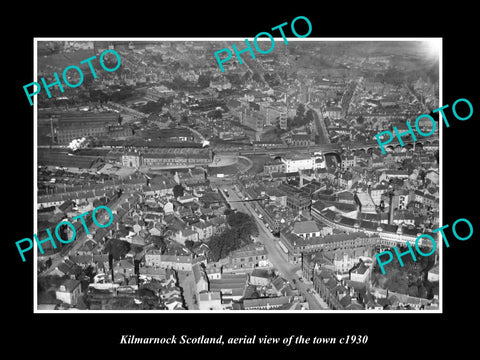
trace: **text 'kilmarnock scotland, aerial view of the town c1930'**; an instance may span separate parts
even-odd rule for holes
[[[269,54],[241,53],[242,63],[234,56],[220,68],[213,53],[234,44],[243,50],[245,39],[35,39],[37,83],[45,87],[35,97],[36,143],[36,235],[41,242],[35,248],[35,311],[120,311],[124,312],[177,310],[222,311],[370,311],[435,310],[441,309],[441,245],[430,257],[395,259],[381,272],[375,254],[401,246],[439,227],[440,182],[439,143],[440,121],[431,136],[414,139],[408,134],[387,144],[383,154],[375,135],[384,131],[409,132],[407,124],[439,107],[440,59],[439,39],[290,39],[287,46],[280,40]],[[101,227],[87,215],[80,222],[72,219],[101,206],[110,209],[114,217],[108,227]],[[59,242],[51,233],[70,240],[73,228],[57,225],[64,220],[74,225],[73,242]],[[427,134],[436,125],[425,118],[416,127]],[[64,83],[80,85],[60,88],[63,72]]]

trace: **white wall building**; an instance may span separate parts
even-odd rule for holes
[[[315,168],[315,157],[298,154],[292,154],[282,158],[282,162],[286,165],[286,172],[296,172],[300,170],[306,170]]]

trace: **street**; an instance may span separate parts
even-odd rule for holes
[[[239,202],[240,198],[232,185],[223,185],[219,188],[228,190],[229,196],[226,198],[232,209],[251,215],[256,221],[258,226],[259,234],[257,238],[265,247],[268,253],[268,258],[271,263],[280,273],[282,277],[298,288],[299,292],[307,301],[311,310],[323,310],[328,309],[325,303],[306,291],[313,286],[300,281],[298,275],[295,273],[302,267],[299,265],[294,265],[289,262],[286,253],[281,249],[277,243],[279,241],[266,227],[262,220],[258,218],[256,213],[248,202]]]
[[[196,297],[196,287],[194,279],[193,272],[191,271],[185,271],[177,270],[178,277],[178,281],[179,285],[183,290],[183,297],[185,301],[186,308],[189,310],[197,310],[199,309]]]

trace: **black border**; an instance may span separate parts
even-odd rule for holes
[[[310,351],[313,356],[348,353],[366,356],[387,356],[398,352],[406,355],[433,354],[460,343],[465,352],[474,345],[474,330],[468,330],[469,319],[473,319],[476,302],[475,256],[478,251],[477,238],[478,216],[472,206],[476,201],[475,154],[478,95],[473,91],[478,72],[476,53],[474,7],[458,3],[450,4],[448,9],[422,8],[417,4],[399,2],[376,5],[365,3],[352,6],[346,3],[328,6],[323,3],[292,9],[293,4],[273,5],[265,12],[241,3],[220,5],[200,4],[195,9],[186,3],[175,9],[162,5],[115,3],[104,9],[86,3],[68,11],[64,8],[38,8],[22,12],[21,34],[12,35],[12,29],[4,29],[5,48],[10,55],[3,58],[7,84],[4,88],[4,108],[10,109],[5,120],[4,158],[6,162],[4,171],[6,200],[4,257],[7,261],[4,296],[6,303],[4,310],[15,316],[6,326],[11,327],[6,344],[19,351],[26,341],[39,352],[57,356],[65,350],[74,355],[76,348],[83,350],[85,356],[96,356],[100,353],[130,355],[143,353],[180,355],[182,351],[192,351],[200,357],[215,356],[220,349],[226,356],[243,353],[253,356],[264,350],[271,355],[278,352],[289,356]],[[301,15],[308,17],[313,25],[312,37],[443,37],[443,104],[452,104],[457,98],[468,98],[474,106],[474,116],[466,122],[452,120],[450,128],[443,130],[443,224],[451,224],[458,218],[465,217],[471,221],[475,229],[474,236],[466,242],[452,240],[450,249],[444,249],[444,314],[241,314],[33,314],[33,255],[23,264],[13,242],[33,234],[33,173],[33,110],[26,101],[22,86],[33,80],[33,38],[50,36],[155,37],[249,37]],[[293,334],[307,336],[324,336],[369,335],[368,344],[360,346],[236,346],[119,346],[121,334],[134,334],[138,336],[160,337],[174,334],[239,336],[256,334],[281,337]]]

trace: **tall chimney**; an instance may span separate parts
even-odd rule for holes
[[[389,192],[389,213],[388,224],[393,224],[393,197],[394,193],[393,190]]]

